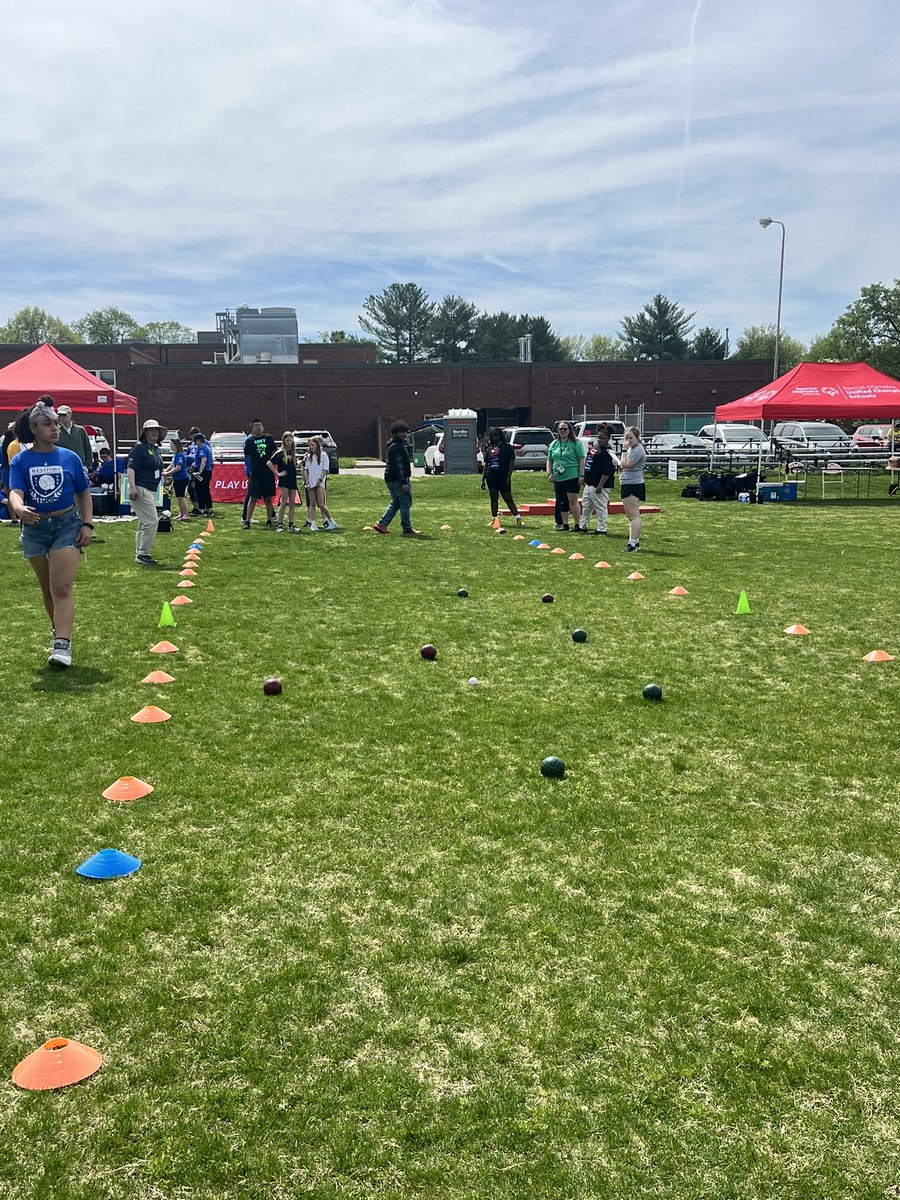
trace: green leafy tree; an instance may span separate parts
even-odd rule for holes
[[[683,308],[661,294],[657,294],[637,315],[623,318],[621,324],[623,344],[627,358],[650,360],[681,360],[688,357],[689,341],[694,313],[687,314]]]
[[[369,295],[363,303],[363,313],[359,318],[360,327],[372,335],[383,352],[387,361],[398,363],[412,363],[425,358],[429,342],[429,331],[435,307],[424,290],[414,283],[392,283],[379,295]]]
[[[372,338],[364,338],[358,335],[348,333],[343,330],[336,330],[332,331],[318,331],[320,342],[324,344],[375,344]]]
[[[477,306],[457,295],[447,295],[435,308],[429,332],[431,354],[445,361],[458,362],[473,359],[479,312]]]
[[[125,336],[134,337],[143,337],[151,343],[166,344],[190,344],[196,342],[196,331],[174,320],[158,322],[148,322],[137,334]]]
[[[757,359],[774,361],[776,328],[773,323],[747,327],[739,337],[735,350],[731,357],[735,359]],[[804,345],[782,330],[779,343],[779,375],[786,373],[804,359],[806,352]]]
[[[532,337],[532,362],[556,361],[566,361],[565,349],[559,336],[552,328],[546,317],[523,314],[517,318],[516,343],[516,358],[518,358],[518,338],[530,333]]]
[[[722,360],[726,358],[727,346],[725,339],[718,330],[708,327],[703,327],[695,335],[691,344],[689,357],[696,360]]]
[[[35,306],[28,306],[15,313],[4,326],[0,326],[0,342],[11,344],[39,345],[45,342],[67,344],[79,344],[82,340],[71,327],[58,318]]]
[[[475,361],[499,363],[519,361],[517,317],[505,311],[493,314],[482,313],[477,319],[474,332],[473,350]]]
[[[895,377],[900,376],[900,280],[895,280],[892,288],[880,282],[862,288],[860,298],[852,303],[837,320],[828,334],[815,340],[808,351],[811,360],[863,361],[880,371]]]
[[[588,337],[577,335],[576,345],[578,352],[572,355],[573,361],[611,361],[620,360],[627,357],[623,344],[618,338],[602,333],[595,333]],[[561,340],[565,346],[568,339],[562,338]]]
[[[91,311],[73,323],[73,327],[86,344],[116,344],[125,339],[136,339],[142,337],[145,331],[131,315],[116,307],[110,306],[106,308]]]

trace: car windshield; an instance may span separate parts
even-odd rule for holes
[[[242,449],[246,440],[246,436],[242,434],[214,434],[210,439],[211,445],[218,448],[223,448],[236,447]]]
[[[294,435],[295,441],[305,440],[307,441],[312,437],[318,437],[325,441],[332,441],[330,433],[326,430],[310,430],[308,431],[294,431]]]
[[[756,441],[761,440],[761,434],[758,428],[752,426],[732,425],[724,425],[719,427],[727,440]]]
[[[820,442],[833,441],[842,441],[848,436],[839,427],[831,425],[818,425],[814,424],[801,426],[808,439]]]

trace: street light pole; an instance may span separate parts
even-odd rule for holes
[[[780,333],[784,264],[785,236],[785,227],[783,222],[766,217],[759,219],[759,225],[764,228],[768,228],[772,224],[780,225],[782,230],[778,295],[776,333],[775,342],[773,379],[777,379],[779,370]]]

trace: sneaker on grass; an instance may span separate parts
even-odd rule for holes
[[[380,534],[387,535],[389,532],[389,528],[379,521],[374,523],[373,529]]]
[[[72,655],[71,642],[69,639],[55,638],[52,647],[51,652],[48,658],[48,666],[60,669],[65,669],[72,665]]]
[[[153,558],[149,555],[138,555],[135,560],[136,564],[149,567],[154,567],[159,565],[158,561]]]

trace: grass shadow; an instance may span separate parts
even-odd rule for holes
[[[62,693],[83,691],[90,688],[110,683],[114,678],[113,674],[91,667],[76,664],[62,671],[48,667],[36,672],[37,677],[31,685],[32,690],[53,693]]]

